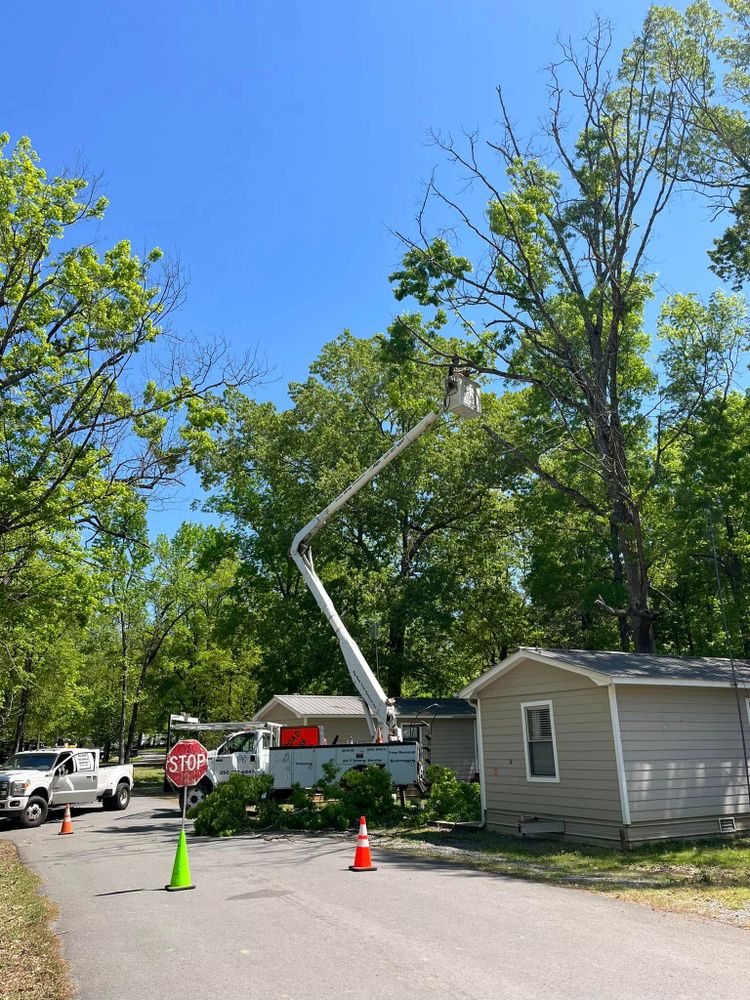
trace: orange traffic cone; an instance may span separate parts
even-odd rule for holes
[[[73,834],[73,829],[71,819],[70,805],[66,804],[64,816],[59,835],[69,834]]]
[[[366,822],[366,818],[363,815],[360,819],[360,824],[354,863],[348,869],[355,872],[376,871],[376,867],[372,865]]]

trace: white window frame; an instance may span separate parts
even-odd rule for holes
[[[521,711],[524,755],[526,770],[526,777],[528,782],[559,783],[560,779],[560,772],[557,751],[553,704],[551,700],[538,700],[540,701],[525,702],[521,703]],[[549,707],[551,728],[555,776],[540,776],[531,774],[530,765],[529,744],[526,709],[531,708],[539,708],[544,707]]]

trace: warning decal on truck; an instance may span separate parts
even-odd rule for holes
[[[289,746],[297,747],[308,746],[317,746],[320,741],[319,727],[315,726],[304,726],[300,727],[282,727],[280,733],[280,744],[282,747]]]

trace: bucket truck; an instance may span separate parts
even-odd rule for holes
[[[391,775],[395,786],[403,789],[413,784],[424,788],[424,764],[420,740],[403,740],[395,711],[395,699],[387,696],[354,639],[344,625],[314,567],[311,542],[328,521],[399,455],[417,440],[445,414],[450,413],[466,418],[478,416],[481,412],[478,386],[464,373],[451,368],[445,383],[445,395],[441,407],[425,416],[322,511],[310,520],[294,537],[290,553],[306,584],[336,634],[352,680],[364,704],[371,742],[358,744],[298,746],[283,744],[280,726],[249,723],[227,739],[218,750],[209,752],[209,770],[200,785],[186,790],[189,807],[193,806],[215,787],[236,772],[247,774],[270,773],[274,778],[274,792],[284,792],[296,784],[311,788],[323,775],[322,765],[333,761],[340,773],[374,764],[385,768]],[[175,723],[173,729],[195,731],[207,727],[199,723]],[[233,729],[236,724],[217,723],[207,728]]]

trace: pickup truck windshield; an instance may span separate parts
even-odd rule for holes
[[[0,769],[7,770],[23,770],[32,769],[42,771],[50,771],[53,767],[58,754],[54,753],[19,753],[5,761],[0,767]]]

